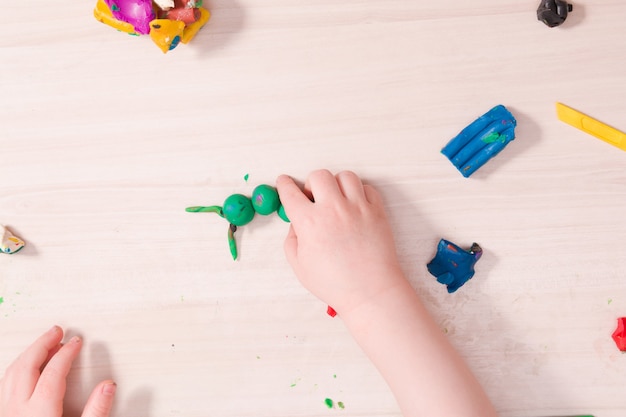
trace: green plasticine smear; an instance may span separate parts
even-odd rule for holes
[[[334,402],[331,398],[326,398],[324,401],[325,405],[330,409],[334,408],[335,403]],[[337,403],[337,407],[340,409],[345,409],[345,406],[343,402],[339,401]]]
[[[187,207],[185,210],[188,212],[203,212],[216,213],[222,217],[224,217],[221,206],[194,206],[192,207]]]
[[[493,143],[497,141],[500,137],[500,134],[496,132],[492,132],[492,133],[482,139],[482,141],[489,144],[489,143]]]

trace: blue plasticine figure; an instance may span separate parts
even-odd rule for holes
[[[480,258],[482,254],[482,249],[477,243],[473,243],[469,251],[463,249],[447,240],[441,239],[438,245],[436,255],[427,266],[429,272],[436,277],[438,282],[447,286],[448,293],[454,292],[472,278],[475,272],[473,267]]]
[[[513,115],[502,105],[497,105],[465,128],[444,147],[441,151],[461,173],[464,177],[468,177],[488,161],[495,156],[511,141],[515,138],[514,129],[517,123]]]

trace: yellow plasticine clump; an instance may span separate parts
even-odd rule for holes
[[[210,13],[207,9],[199,8],[201,15],[199,19],[195,22],[189,25],[185,28],[183,36],[181,40],[185,45],[194,38],[197,33],[208,21],[210,17]]]
[[[185,29],[185,23],[178,21],[174,21],[166,19],[155,19],[150,22],[150,36],[153,42],[165,53],[175,48],[181,40],[182,35]]]
[[[165,53],[175,48],[181,42],[185,44],[191,41],[202,27],[207,23],[210,18],[210,12],[206,9],[200,6],[200,2],[196,2],[198,12],[200,16],[195,22],[187,24],[181,21],[164,18],[151,20],[149,25],[150,27],[150,37],[155,44]],[[96,6],[94,10],[94,16],[97,20],[118,30],[133,35],[140,35],[131,23],[122,21],[116,18],[108,4],[103,0],[97,0]],[[159,7],[153,0],[153,8],[156,12]],[[116,4],[113,4],[114,10],[120,10],[115,8]]]

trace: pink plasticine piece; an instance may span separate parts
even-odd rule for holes
[[[134,27],[138,34],[148,34],[150,31],[150,22],[156,18],[153,9],[152,0],[105,0],[105,2],[109,7],[114,17],[118,20],[129,23]]]

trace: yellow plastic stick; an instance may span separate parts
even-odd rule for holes
[[[556,103],[557,115],[560,120],[577,128],[604,141],[621,149],[626,151],[626,134],[614,128],[584,114],[561,103]]]

